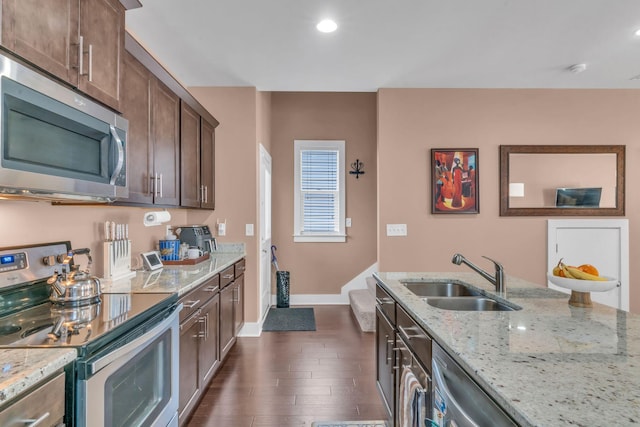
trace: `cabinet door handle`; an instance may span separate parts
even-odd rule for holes
[[[24,423],[25,427],[35,427],[41,424],[44,420],[50,416],[50,412],[46,412],[46,413],[42,415],[38,418],[34,420],[35,419],[28,419],[22,420],[22,423]]]
[[[79,36],[78,51],[78,63],[79,75],[84,75],[83,70],[83,60],[84,50],[83,48],[84,44],[84,40],[83,36]]]
[[[184,302],[184,308],[189,309],[193,308],[194,307],[200,303],[200,301],[199,299],[195,301],[192,301]]]
[[[89,44],[88,55],[89,66],[88,67],[88,81],[91,82],[92,82],[92,50],[93,52],[92,44]]]
[[[205,288],[204,287],[204,291],[209,292],[214,292],[218,290],[219,288],[219,286],[217,286],[211,285],[213,286],[209,286]]]
[[[158,174],[157,171],[151,179],[152,181],[153,179],[153,190],[152,195],[155,197],[159,196],[158,195]]]
[[[163,198],[163,176],[161,172],[159,175],[159,186],[160,188],[159,193],[159,197],[162,198]]]
[[[226,274],[228,275],[223,275],[222,278],[225,279],[232,279],[234,276],[234,274]]]
[[[208,203],[208,186],[205,185],[204,188],[204,203]]]

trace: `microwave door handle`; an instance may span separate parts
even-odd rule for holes
[[[115,168],[110,180],[110,185],[115,185],[116,180],[120,173],[124,164],[124,148],[122,140],[120,139],[114,126],[110,124],[110,132],[114,140],[115,140],[118,154],[118,160]]]

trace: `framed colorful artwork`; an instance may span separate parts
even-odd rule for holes
[[[479,213],[479,190],[478,149],[431,149],[432,185],[432,214],[472,214]]]

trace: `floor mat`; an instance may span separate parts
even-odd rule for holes
[[[313,308],[279,308],[271,307],[263,325],[263,331],[315,331],[316,329],[315,318]]]
[[[343,421],[321,422],[313,422],[311,427],[386,427],[385,421],[378,420],[376,421]]]

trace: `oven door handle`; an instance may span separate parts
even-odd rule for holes
[[[114,361],[126,355],[132,357],[145,349],[145,343],[153,341],[171,327],[174,322],[177,324],[178,313],[180,312],[182,304],[181,303],[172,314],[150,330],[139,337],[119,348],[115,351],[109,353],[105,356],[94,361],[88,364],[88,371],[90,375],[93,375],[100,370]]]

